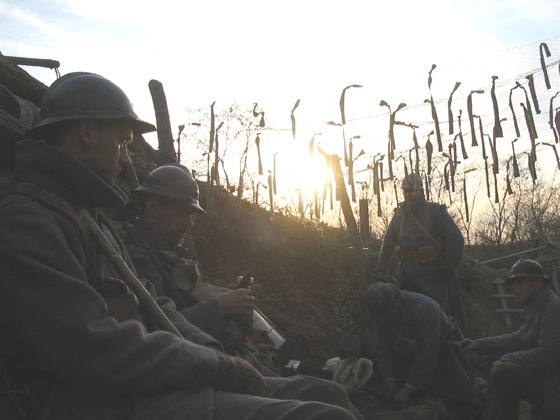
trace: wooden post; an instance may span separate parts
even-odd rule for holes
[[[368,200],[366,199],[360,199],[359,202],[360,227],[361,236],[362,240],[368,240],[370,237],[369,211]]]
[[[159,150],[166,160],[170,162],[176,162],[177,158],[174,146],[174,141],[171,129],[170,120],[166,98],[162,84],[158,81],[153,79],[149,81],[149,88],[151,93],[154,106],[157,127],[158,145]]]
[[[347,191],[345,185],[338,155],[331,155],[331,167],[332,167],[336,184],[336,191],[338,192],[337,199],[340,200],[342,209],[350,236],[351,242],[355,250],[359,250],[361,253],[362,243],[359,233],[358,228],[351,206]]]
[[[556,260],[556,261],[553,268],[552,285],[554,291],[558,294],[560,293],[559,280],[558,276],[560,269],[560,260]]]

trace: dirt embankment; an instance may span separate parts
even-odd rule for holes
[[[239,219],[236,199],[224,192],[216,195],[213,215],[196,217],[194,238],[200,260],[201,270],[218,283],[225,285],[236,276],[250,271],[261,286],[258,306],[277,326],[288,340],[280,352],[281,360],[297,359],[318,367],[330,358],[336,356],[336,341],[344,331],[359,333],[363,326],[361,314],[361,291],[352,269],[348,237],[343,229],[305,223],[277,214],[273,219],[269,212],[243,202]],[[502,333],[507,331],[503,315],[495,311],[500,302],[491,296],[496,293],[495,279],[507,275],[507,269],[492,269],[465,257],[459,271],[463,300],[469,323],[465,336],[478,337]],[[370,241],[367,253],[372,263],[376,262],[380,241]]]

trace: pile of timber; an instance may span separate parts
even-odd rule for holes
[[[13,162],[14,146],[16,142],[25,138],[25,133],[38,119],[41,101],[48,87],[20,67],[23,66],[37,66],[54,69],[58,75],[59,62],[54,60],[5,56],[0,51],[0,175],[8,173],[13,169]],[[146,165],[151,169],[155,163],[156,167],[162,164],[175,161],[176,157],[165,96],[162,84],[155,80],[150,80],[149,87],[153,98],[157,121],[159,150],[156,150],[141,137],[135,139],[135,143],[132,151],[140,160],[144,159],[150,162]]]
[[[22,69],[19,65],[39,65],[53,68],[58,67],[57,62],[53,60],[43,60],[23,59],[16,57],[5,56],[0,53],[0,172],[7,172],[12,169],[13,161],[13,150],[16,142],[24,138],[26,130],[36,121],[41,100],[48,87]]]

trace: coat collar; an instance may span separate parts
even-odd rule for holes
[[[16,155],[14,177],[15,182],[21,181],[29,182],[58,194],[75,207],[121,208],[126,205],[128,199],[125,193],[115,185],[111,186],[80,162],[40,140],[23,140],[16,145]]]

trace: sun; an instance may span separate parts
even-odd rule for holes
[[[327,163],[324,157],[316,152],[311,154],[307,148],[293,146],[284,148],[278,155],[277,166],[277,183],[281,186],[279,189],[291,195],[300,191],[304,200],[309,200],[313,198],[317,192],[321,196],[325,184],[332,181],[332,176],[327,166]]]

